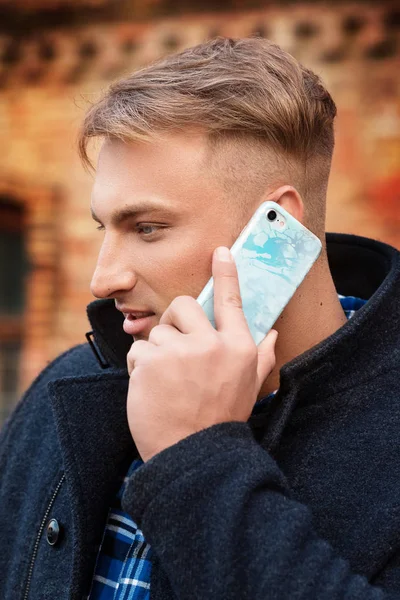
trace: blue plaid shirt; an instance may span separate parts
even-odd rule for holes
[[[89,596],[90,600],[150,600],[150,583],[152,551],[150,545],[146,543],[143,534],[129,515],[121,510],[121,499],[127,482],[131,474],[144,463],[138,458],[131,464],[125,477],[121,477],[121,486],[113,504],[109,510],[107,521],[95,568],[95,572],[91,591]],[[351,318],[357,310],[364,305],[367,301],[352,297],[338,296],[347,318]],[[268,396],[261,399],[255,404],[255,412],[261,404],[266,403],[277,392],[274,392]]]

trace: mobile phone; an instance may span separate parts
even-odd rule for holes
[[[231,252],[236,263],[243,309],[252,337],[257,345],[261,342],[272,327],[319,256],[322,248],[320,239],[305,227],[289,213],[275,202],[267,201],[260,205],[231,248]],[[212,276],[197,299],[215,329],[213,279]]]

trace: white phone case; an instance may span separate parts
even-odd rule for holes
[[[237,267],[244,314],[254,341],[258,345],[272,327],[320,254],[322,245],[318,238],[278,204],[267,201],[260,206],[231,248]],[[211,324],[215,327],[214,310],[213,278],[211,278],[198,297],[197,300],[204,310]],[[267,216],[273,211],[277,214],[275,221],[270,221]]]

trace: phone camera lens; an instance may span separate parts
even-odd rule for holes
[[[270,210],[267,215],[268,220],[271,221],[271,222],[276,220],[277,216],[277,215],[276,211],[272,210]]]

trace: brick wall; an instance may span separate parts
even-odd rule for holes
[[[21,391],[45,364],[63,350],[84,340],[84,333],[88,328],[84,307],[91,299],[89,284],[99,245],[99,237],[89,216],[89,204],[92,179],[80,166],[75,147],[76,132],[86,107],[111,80],[173,50],[195,44],[218,34],[231,36],[264,35],[277,42],[324,78],[338,105],[337,144],[328,202],[328,229],[371,236],[400,247],[400,155],[399,12],[393,3],[383,2],[376,4],[305,5],[271,6],[262,10],[233,13],[185,15],[139,23],[115,22],[108,25],[92,23],[71,28],[50,28],[28,39],[2,36],[0,40],[0,127],[4,149],[0,165],[0,187],[26,207],[28,216],[26,233],[32,268],[27,279],[26,333],[21,368]]]

